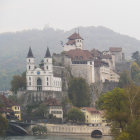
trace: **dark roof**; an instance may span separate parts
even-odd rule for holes
[[[110,52],[121,52],[122,50],[122,48],[118,47],[111,47],[109,48]]]
[[[102,61],[98,59],[96,60],[94,60],[94,65],[95,67],[99,67],[104,66],[109,67],[109,64],[106,62]]]
[[[48,47],[44,58],[51,58],[51,55],[49,49]]]
[[[48,106],[61,106],[61,104],[54,98],[48,98],[50,99],[45,99],[44,103]]]
[[[28,53],[27,58],[34,58],[31,47],[30,46]]]
[[[75,40],[67,40],[69,41],[65,44],[70,45],[74,45],[75,44]]]
[[[90,52],[88,50],[74,49],[76,50],[71,50],[66,52],[66,56],[70,57],[72,60],[72,61],[76,60],[80,60],[84,61],[93,60],[93,58]]]
[[[93,49],[91,50],[91,54],[94,58],[97,57],[95,58],[100,58],[102,54],[99,50]]]
[[[11,101],[3,95],[0,95],[0,101],[4,106],[9,107],[16,106],[20,106],[16,103]]]
[[[70,36],[68,38],[69,40],[82,39],[83,41],[83,39],[79,34],[75,32],[76,33],[74,33]]]

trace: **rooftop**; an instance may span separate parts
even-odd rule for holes
[[[71,50],[66,52],[66,56],[70,57],[72,60],[72,61],[75,60],[83,60],[81,61],[85,60],[83,61],[93,60],[93,58],[90,52],[88,50],[74,49],[76,50]]]
[[[110,47],[109,50],[111,52],[121,52],[122,50],[122,48],[118,47]]]
[[[77,32],[74,33],[70,36],[68,38],[69,40],[82,39],[83,41],[83,38],[78,34],[80,33],[75,33]]]
[[[51,106],[60,106],[61,104],[54,98],[48,98],[50,99],[46,99],[44,102],[46,105]]]
[[[100,110],[99,112],[96,108],[90,107],[84,107],[81,109],[87,110],[89,113],[94,114],[100,114]]]

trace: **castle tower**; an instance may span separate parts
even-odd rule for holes
[[[67,51],[75,49],[79,49],[83,50],[83,38],[78,34],[80,33],[75,33],[77,32],[73,33],[69,38],[68,36],[68,41],[64,46],[64,51]]]
[[[26,60],[27,64],[27,71],[33,71],[35,67],[35,63],[33,54],[31,48],[32,47],[30,47],[28,52]]]
[[[48,47],[44,58],[44,70],[50,72],[54,71],[53,70],[52,63],[52,58],[50,52]]]

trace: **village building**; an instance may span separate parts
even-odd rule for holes
[[[43,102],[47,105],[49,114],[51,114],[55,117],[63,120],[63,112],[62,105],[54,98],[49,98]]]
[[[29,48],[29,51],[26,59],[27,65],[26,79],[27,83],[27,91],[62,91],[62,82],[60,77],[54,77],[53,70],[52,58],[48,47],[44,58],[44,62],[42,67],[36,67],[35,63],[35,59],[32,52],[31,48]]]
[[[85,116],[85,123],[90,124],[92,124],[94,126],[98,126],[105,125],[106,121],[106,119],[105,119],[103,111],[100,111],[95,108],[91,107],[85,107],[81,108],[81,110],[84,114]]]
[[[20,105],[18,105],[18,104],[11,101],[3,95],[0,95],[0,101],[3,106],[0,108],[0,112],[2,115],[4,117],[8,119],[9,118],[14,116],[11,115],[14,115],[16,119],[21,120],[21,112]]]

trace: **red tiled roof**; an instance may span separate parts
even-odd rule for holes
[[[100,114],[100,110],[99,112],[96,108],[90,107],[84,107],[81,109],[84,109],[91,113],[92,114]]]
[[[118,47],[111,47],[109,48],[110,52],[121,52],[122,50],[122,48]]]
[[[74,49],[76,50],[71,50],[66,52],[67,57],[68,56],[73,60],[82,60],[87,61],[88,60],[92,60],[93,58],[89,51],[88,50]]]
[[[75,44],[75,40],[69,40],[66,44],[68,45],[72,45]]]
[[[61,104],[54,98],[48,98],[50,99],[46,99],[44,102],[46,105],[51,106],[60,106]]]
[[[69,40],[82,39],[83,41],[83,39],[79,34],[75,32],[76,33],[74,33],[70,36],[68,38]]]

